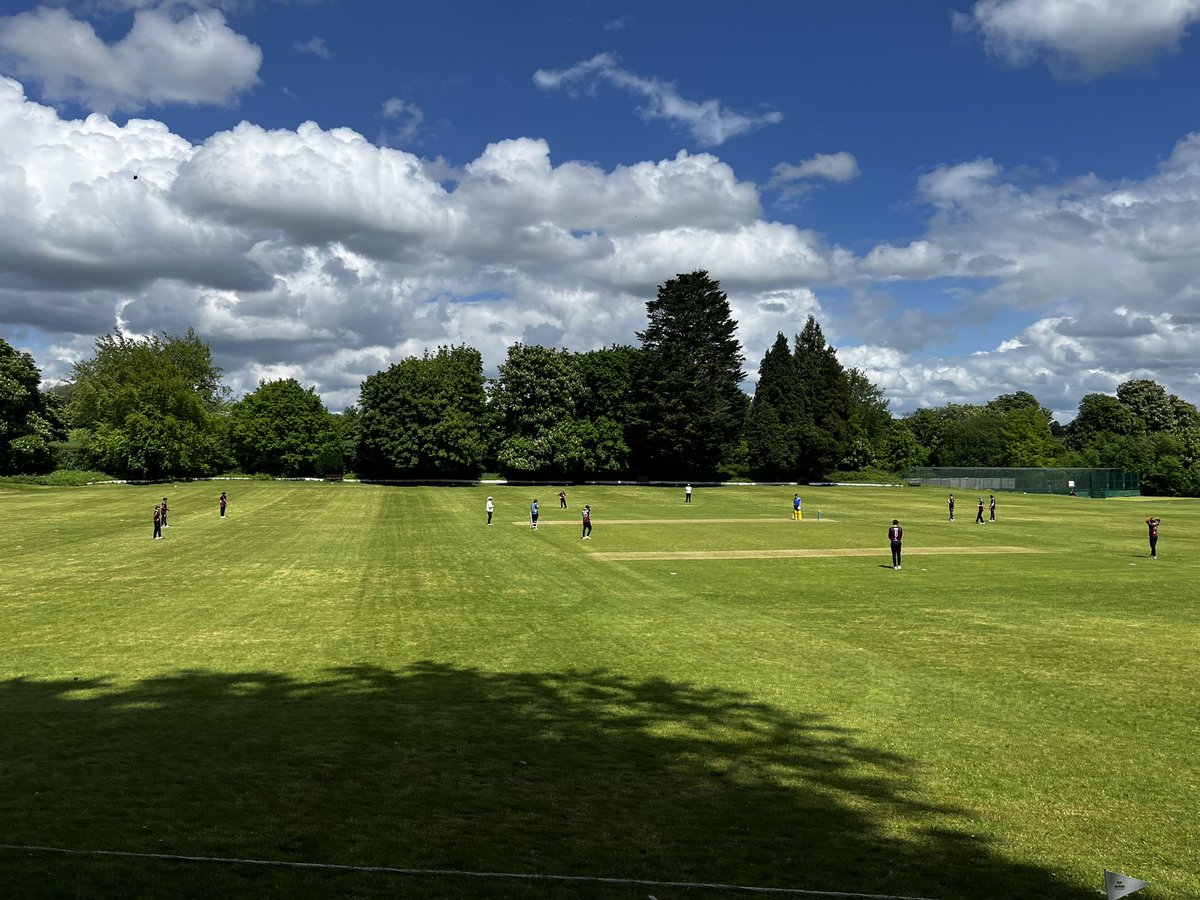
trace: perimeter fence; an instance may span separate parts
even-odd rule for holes
[[[1029,493],[1062,494],[1098,498],[1140,495],[1140,477],[1137,473],[1118,468],[1045,468],[1023,467],[916,467],[905,471],[905,481],[912,486],[929,486],[976,491],[1011,491]]]

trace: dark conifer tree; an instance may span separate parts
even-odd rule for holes
[[[811,314],[795,342],[795,360],[803,406],[797,453],[797,474],[800,479],[819,478],[836,468],[846,455],[850,440],[850,422],[852,407],[851,385],[844,368],[837,359],[835,349],[826,343],[822,330]]]
[[[726,451],[739,439],[748,400],[739,386],[745,376],[741,366],[744,361],[727,297],[705,270],[677,276],[660,287],[656,298],[647,303],[648,327],[638,335],[643,351],[638,358],[636,382],[639,404],[636,450],[638,470],[655,477],[700,478],[715,475]]]
[[[797,463],[797,446],[803,411],[796,362],[785,336],[780,332],[774,344],[765,354],[759,369],[759,378],[747,418],[746,433],[750,470],[758,478],[765,480],[792,479]]]

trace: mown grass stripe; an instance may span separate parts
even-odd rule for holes
[[[587,554],[588,558],[606,561],[633,560],[754,559],[886,556],[880,550],[869,548],[787,548],[783,549],[680,551],[647,551],[591,552]],[[992,545],[976,547],[950,546],[905,549],[904,555],[975,554],[1043,553],[1048,551],[1033,548],[1010,546]]]

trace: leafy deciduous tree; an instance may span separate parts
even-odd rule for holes
[[[293,378],[261,383],[258,388],[231,407],[229,427],[230,440],[234,456],[243,471],[289,477],[313,475],[316,471],[315,463],[323,448],[335,440],[334,423],[320,398],[311,387],[306,390]]]
[[[579,382],[576,416],[583,425],[582,437],[585,450],[581,465],[581,474],[592,476],[610,475],[627,471],[629,463],[630,448],[626,432],[636,417],[636,406],[634,398],[634,373],[640,352],[639,348],[623,345],[616,345],[573,355],[573,359]]]
[[[1116,394],[1119,402],[1128,410],[1147,432],[1154,433],[1174,430],[1177,426],[1176,409],[1173,400],[1178,400],[1173,395],[1169,396],[1164,388],[1154,381],[1143,379],[1127,381],[1118,386]]]
[[[1060,446],[1051,433],[1049,414],[1035,406],[1025,406],[1003,414],[1001,436],[1004,447],[1005,465],[1017,467],[1047,467],[1056,465]]]
[[[144,340],[129,338],[119,331],[97,339],[95,357],[75,363],[67,409],[72,425],[87,431],[80,437],[95,465],[110,473],[136,477],[185,476],[211,473],[227,463],[223,419],[219,414],[228,392],[221,384],[221,369],[213,364],[210,349],[191,328],[184,336],[151,337]]]
[[[528,477],[534,475],[565,477],[581,466],[586,439],[576,418],[577,403],[580,395],[580,385],[574,360],[569,352],[518,343],[509,347],[506,359],[499,367],[499,377],[489,385],[490,408],[497,424],[496,458],[501,471]]]
[[[377,476],[427,477],[478,477],[486,452],[484,429],[486,406],[481,354],[471,347],[440,347],[436,353],[409,358],[365,379],[360,392],[359,470]]]
[[[1137,418],[1130,410],[1116,398],[1105,394],[1091,393],[1081,399],[1076,417],[1067,427],[1067,445],[1073,449],[1084,451],[1088,445],[1095,443],[1100,436],[1125,436],[1134,434],[1139,430]]]
[[[18,351],[0,338],[0,473],[40,474],[53,468],[52,443],[65,434],[60,415],[60,405],[54,396],[40,392],[41,373],[30,354]]]
[[[892,417],[888,409],[889,403],[882,389],[871,382],[861,370],[854,368],[846,371],[850,392],[850,416],[849,421],[850,449],[841,466],[850,469],[858,469],[876,465],[887,457],[888,438],[892,425]]]

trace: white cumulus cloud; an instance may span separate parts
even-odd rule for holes
[[[222,13],[214,9],[198,9],[176,17],[166,8],[137,10],[129,33],[112,45],[106,44],[88,22],[74,18],[63,8],[41,8],[0,19],[0,53],[15,74],[40,82],[47,99],[78,101],[100,112],[141,110],[148,106],[172,103],[229,105],[257,83],[262,54],[258,47],[228,26]]]
[[[134,118],[121,127],[100,113],[74,120],[26,98],[19,82],[0,78],[0,321],[9,329],[36,329],[46,336],[38,358],[46,378],[60,378],[118,318],[132,334],[177,333],[194,326],[209,343],[235,391],[253,389],[261,376],[300,372],[335,409],[355,401],[361,379],[410,354],[448,343],[477,346],[492,371],[513,341],[534,341],[577,349],[634,342],[657,284],[701,266],[723,281],[739,320],[751,369],[779,330],[795,332],[818,302],[809,285],[845,266],[845,251],[827,247],[816,233],[762,219],[758,191],[715,155],[688,153],[606,169],[584,161],[554,161],[547,141],[523,138],[495,142],[452,174],[406,151],[375,145],[357,132],[308,124],[273,131],[246,122],[194,145],[156,121]]]
[[[879,244],[858,261],[858,271],[885,287],[890,280],[959,279],[962,286],[946,296],[941,326],[905,319],[913,313],[879,307],[850,326],[868,341],[916,350],[952,339],[954,331],[1026,323],[997,341],[995,350],[917,363],[919,392],[897,384],[891,395],[897,407],[973,401],[1020,389],[1029,390],[1066,419],[1085,392],[1110,391],[1129,377],[1151,377],[1193,402],[1200,398],[1200,368],[1195,348],[1200,345],[1200,235],[1193,225],[1200,202],[1200,135],[1190,135],[1180,141],[1150,177],[1109,182],[1089,174],[1034,186],[1025,184],[989,159],[936,168],[919,179],[916,196],[933,210],[926,235],[904,246]],[[866,368],[886,382],[884,369],[869,364]],[[880,322],[890,322],[894,335],[889,337]]]
[[[979,0],[969,14],[955,13],[955,26],[961,30],[979,32],[988,50],[1014,67],[1043,60],[1059,78],[1085,80],[1146,63],[1159,56],[1178,52],[1190,25],[1200,18],[1200,0]]]

